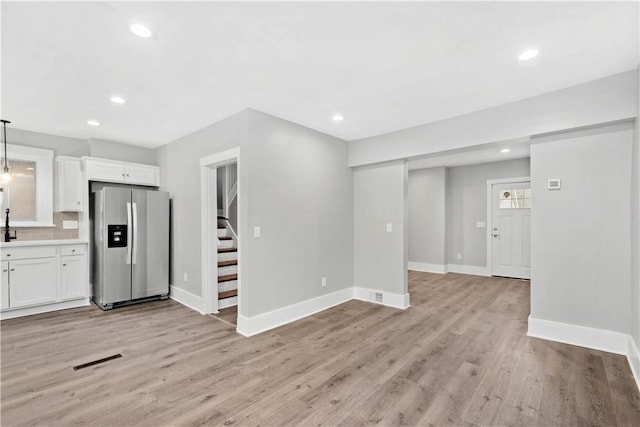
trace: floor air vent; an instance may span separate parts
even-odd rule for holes
[[[116,354],[111,356],[86,363],[79,365],[73,367],[74,370],[77,370],[92,366],[109,361],[114,359],[121,358],[121,354]]]

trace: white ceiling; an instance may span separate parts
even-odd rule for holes
[[[1,113],[16,128],[83,138],[100,138],[152,147],[167,143],[250,106],[349,141],[458,115],[563,88],[638,67],[638,2],[414,2],[402,3],[328,2],[324,3],[102,2],[6,2],[2,2]],[[157,35],[151,39],[139,39],[128,31],[129,22],[137,20],[147,23]],[[540,56],[524,64],[516,56],[530,45],[539,48]],[[128,102],[124,105],[113,105],[108,99],[111,94],[122,94]],[[97,119],[103,124],[97,129],[86,125],[88,119]],[[330,121],[335,112],[346,117],[340,124]]]

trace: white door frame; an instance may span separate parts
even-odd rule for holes
[[[202,296],[205,313],[218,313],[218,303],[217,292],[212,292],[213,286],[217,287],[217,262],[212,262],[213,259],[217,260],[217,180],[216,167],[236,162],[238,175],[238,203],[237,207],[238,217],[237,230],[241,231],[241,179],[240,146],[231,149],[200,158],[201,182],[201,260]],[[238,272],[237,286],[238,314],[240,313],[241,295],[241,276],[239,267]],[[238,266],[241,266],[241,254],[242,246],[238,238]]]
[[[487,272],[490,277],[492,274],[492,238],[491,238],[493,226],[493,212],[492,207],[493,198],[492,189],[493,185],[498,184],[520,183],[525,182],[531,182],[530,176],[526,177],[522,177],[510,178],[487,180],[487,208],[486,235],[486,242]]]

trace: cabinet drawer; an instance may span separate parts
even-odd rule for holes
[[[29,247],[7,248],[3,248],[1,251],[1,259],[4,261],[9,261],[17,259],[39,258],[54,257],[56,256],[56,248],[53,246],[44,246],[40,247]]]
[[[65,256],[72,255],[82,255],[86,253],[86,245],[80,244],[76,245],[65,245],[61,246],[61,255]]]

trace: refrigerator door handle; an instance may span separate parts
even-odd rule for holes
[[[127,240],[128,238],[127,251],[126,264],[131,264],[132,248],[133,241],[132,240],[132,207],[130,202],[126,202],[127,210]]]
[[[137,262],[137,254],[138,244],[137,240],[138,236],[137,234],[138,226],[138,218],[137,203],[133,202],[135,203],[132,203],[133,207],[133,230],[134,236],[133,241],[133,245],[132,252],[133,250],[132,260],[132,264],[136,264]]]

